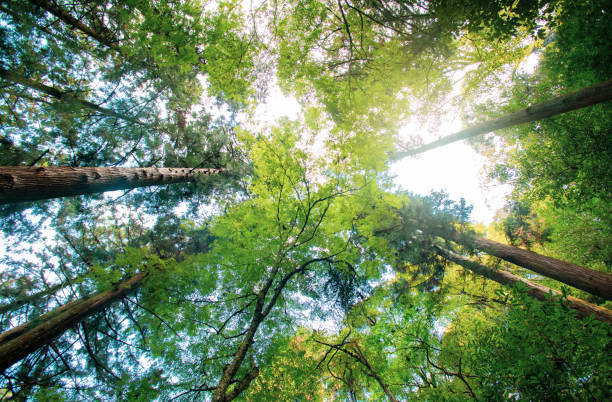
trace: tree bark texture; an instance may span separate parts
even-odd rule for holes
[[[0,204],[48,199],[53,198],[79,195],[149,186],[196,181],[198,177],[221,173],[223,169],[204,168],[200,169],[182,168],[128,168],[106,167],[0,167]]]
[[[70,103],[79,107],[91,110],[104,115],[118,118],[133,123],[142,124],[139,120],[100,106],[94,103],[76,97],[69,92],[52,87],[43,84],[13,72],[0,68],[0,78],[15,83],[22,85],[26,87],[46,94],[60,100]]]
[[[542,301],[548,300],[549,294],[556,296],[561,296],[560,292],[530,281],[505,271],[495,269],[479,263],[445,249],[436,246],[436,250],[440,256],[477,274],[485,277],[501,284],[511,286],[520,283],[524,284],[528,289],[527,294]],[[587,302],[578,298],[571,296],[567,296],[569,306],[577,311],[581,317],[586,317],[593,315],[598,320],[612,324],[612,311],[605,308]]]
[[[612,100],[612,81],[608,81],[576,91],[572,93],[554,98],[549,100],[503,116],[495,119],[480,123],[462,130],[454,134],[444,137],[425,145],[409,150],[396,153],[393,158],[397,160],[407,156],[417,155],[426,151],[446,145],[455,142],[497,130],[543,119],[574,110]]]
[[[63,305],[36,319],[0,334],[0,372],[2,372],[17,362],[55,339],[90,315],[103,309],[141,287],[145,277],[145,273],[139,273],[120,283],[113,288]]]
[[[612,275],[539,254],[531,251],[522,249],[487,239],[478,237],[468,240],[464,239],[457,233],[448,234],[441,231],[435,234],[445,239],[454,241],[468,247],[472,247],[545,276],[603,298],[607,300],[612,300]]]

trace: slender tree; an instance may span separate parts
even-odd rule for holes
[[[29,295],[18,297],[17,300],[4,304],[0,305],[0,314],[4,314],[15,310],[20,308],[25,305],[30,305],[34,304],[42,299],[47,296],[52,295],[69,285],[72,281],[66,280],[64,281],[49,287],[46,289]]]
[[[2,372],[29,354],[37,350],[46,344],[51,342],[67,330],[73,327],[92,314],[105,308],[141,287],[146,276],[146,273],[137,273],[129,279],[125,279],[111,289],[71,302],[59,307],[40,317],[0,334],[0,372]]]
[[[557,97],[510,114],[505,115],[495,119],[484,122],[462,130],[456,133],[416,148],[398,152],[393,155],[393,159],[400,159],[407,156],[416,155],[448,144],[466,139],[493,131],[543,119],[596,104],[612,100],[612,81],[607,81],[577,91],[569,94]]]
[[[252,379],[257,376],[259,370],[255,365],[251,370],[244,378],[238,380],[239,384],[228,392],[228,388],[232,384],[237,373],[244,361],[250,348],[253,346],[255,335],[259,327],[275,306],[280,296],[291,278],[306,271],[311,264],[323,261],[331,261],[334,259],[327,257],[311,259],[284,275],[275,287],[272,287],[281,270],[280,265],[274,268],[262,289],[256,296],[257,300],[248,329],[232,358],[231,362],[224,368],[217,386],[214,388],[214,392],[212,396],[212,401],[219,402],[232,400],[248,387]],[[266,297],[270,293],[272,296],[266,304]]]
[[[200,176],[218,174],[224,169],[203,168],[199,169],[179,168],[127,168],[105,167],[92,168],[86,167],[79,168],[73,167],[0,167],[0,204],[25,201],[30,201],[94,193],[101,192],[175,183],[195,182]]]
[[[73,16],[67,11],[55,2],[47,0],[30,0],[30,3],[39,7],[44,10],[49,12],[74,29],[78,30],[102,44],[115,50],[119,50],[119,42],[115,35],[103,25],[102,21],[99,21],[96,30]]]
[[[485,277],[503,285],[514,285],[520,283],[527,287],[529,295],[543,301],[547,300],[552,295],[558,297],[562,294],[557,291],[530,281],[505,271],[491,268],[485,265],[478,263],[451,251],[439,246],[434,246],[437,253],[442,257],[447,260],[457,264],[477,274]],[[567,296],[569,306],[577,311],[583,317],[594,315],[596,319],[612,324],[612,311],[600,306],[595,305],[575,297],[571,296]]]
[[[467,247],[472,247],[543,275],[608,300],[612,300],[612,275],[546,256],[527,250],[497,242],[489,239],[478,237],[465,237],[453,231],[436,231],[436,234],[443,238],[457,242]]]

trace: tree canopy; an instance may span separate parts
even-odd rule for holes
[[[609,400],[612,396],[612,234],[610,156],[611,5],[604,0],[436,1],[305,0],[265,2],[217,1],[11,0],[0,3],[0,216],[4,251],[0,258],[0,400],[250,400],[432,400]],[[462,113],[472,147],[483,156],[488,183],[512,185],[512,192],[492,223],[474,220],[472,206],[441,191],[425,195],[398,187],[389,169],[394,162],[432,147],[416,132],[406,137],[402,130],[416,119],[439,125],[447,108]],[[301,105],[297,116],[260,124],[256,113],[277,86]],[[522,67],[537,56],[533,72]],[[449,142],[441,131],[435,146]],[[438,169],[454,168],[441,160]]]

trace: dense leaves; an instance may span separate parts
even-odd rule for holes
[[[611,302],[568,287],[475,249],[475,233],[555,257],[608,273],[612,264],[610,198],[610,106],[605,104],[506,131],[476,147],[492,159],[491,177],[515,186],[508,206],[488,228],[471,221],[472,207],[439,191],[423,197],[395,188],[386,171],[404,123],[445,109],[449,98],[461,92],[463,108],[469,116],[498,114],[611,78],[609,2],[596,0],[521,1],[285,1],[249,5],[233,1],[53,1],[5,1],[0,8],[0,165],[216,167],[230,171],[221,178],[183,185],[4,207],[2,223],[8,246],[0,267],[0,352],[32,328],[41,330],[47,318],[69,315],[71,325],[41,341],[36,351],[11,363],[0,377],[0,399],[37,400],[477,400],[608,400],[611,396],[610,325],[590,317],[579,319],[564,296],[570,293],[607,307]],[[442,250],[561,291],[563,295],[539,302],[519,286],[509,289],[451,262]],[[258,126],[253,122],[258,99],[274,81],[303,106],[298,117]],[[76,308],[135,279],[141,278],[131,291],[79,316]],[[521,61],[536,50],[543,54],[533,75],[518,69]]]

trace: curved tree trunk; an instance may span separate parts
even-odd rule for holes
[[[530,251],[507,245],[491,240],[477,237],[472,239],[463,238],[456,232],[451,234],[438,231],[434,234],[446,239],[454,241],[468,247],[472,247],[550,278],[603,298],[607,300],[612,300],[612,275],[546,256]]]
[[[200,169],[182,168],[127,168],[105,167],[0,167],[0,204],[38,200],[134,188],[185,182],[195,182],[199,176],[217,174],[223,172],[223,169],[204,168]]]
[[[453,262],[477,274],[485,277],[503,285],[513,285],[519,283],[524,284],[528,289],[528,294],[533,297],[544,301],[548,299],[550,292],[555,296],[561,296],[560,292],[530,281],[505,271],[494,269],[466,258],[443,248],[435,246],[437,253],[446,260]],[[582,318],[594,315],[597,320],[606,322],[612,325],[612,311],[605,308],[587,302],[578,298],[571,296],[567,296],[570,307],[576,310]]]
[[[0,334],[0,373],[30,354],[61,335],[67,330],[73,327],[92,314],[103,309],[141,287],[146,274],[139,273],[120,283],[113,288],[63,305],[36,319]]]
[[[612,100],[612,81],[608,81],[576,91],[572,93],[554,98],[510,114],[469,127],[449,136],[443,137],[437,140],[419,147],[400,152],[393,155],[393,159],[397,160],[407,156],[417,155],[426,151],[452,143],[497,130],[539,120],[574,110],[600,103]]]

